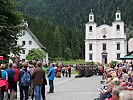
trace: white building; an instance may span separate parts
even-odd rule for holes
[[[130,38],[129,42],[128,40],[128,52],[132,52],[133,50],[133,38]]]
[[[31,31],[28,27],[28,25],[29,24],[25,23],[24,28],[22,31],[22,36],[19,37],[17,43],[17,44],[22,45],[23,45],[23,47],[24,49],[20,55],[20,60],[25,60],[26,58],[26,56],[31,49],[35,48],[39,48],[43,50],[46,56],[44,58],[44,62],[48,63],[48,51],[39,41],[36,37]]]
[[[93,61],[94,62],[99,62],[103,64],[105,64],[111,62],[112,60],[115,61],[121,57],[123,57],[126,53],[126,40],[125,42],[126,36],[124,32],[124,23],[121,19],[121,13],[118,8],[115,14],[115,20],[116,21],[112,22],[112,26],[107,25],[105,24],[98,26],[97,25],[94,21],[94,15],[92,11],[91,12],[89,15],[89,21],[86,25],[85,40],[85,62]]]

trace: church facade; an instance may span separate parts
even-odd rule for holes
[[[111,62],[112,61],[117,61],[119,58],[124,56],[127,52],[126,53],[127,48],[126,43],[126,34],[124,32],[124,23],[121,19],[121,13],[118,8],[115,14],[115,20],[116,21],[112,22],[112,26],[107,25],[105,24],[98,26],[97,25],[94,20],[94,15],[92,11],[91,12],[89,15],[89,22],[84,26],[86,26],[85,39],[85,62],[90,62],[90,61],[102,63],[100,64],[106,64]]]

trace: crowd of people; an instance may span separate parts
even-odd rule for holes
[[[28,61],[30,62],[24,62],[18,67],[19,66],[15,63],[3,64],[1,64],[0,69],[0,100],[9,100],[16,99],[17,97],[17,85],[19,85],[20,99],[21,100],[27,100],[31,97],[32,100],[34,99],[37,100],[45,100],[45,85],[47,85],[47,81],[46,76],[48,77],[49,85],[49,92],[47,93],[54,93],[54,85],[53,80],[54,82],[55,73],[54,64],[49,64],[47,67],[47,64],[43,64],[39,61],[34,63],[31,62],[33,61]],[[48,67],[50,68],[47,68]]]
[[[114,66],[111,66],[107,68],[108,67],[104,66],[103,67],[99,69],[102,75],[102,82],[101,80],[102,88],[97,90],[99,90],[99,92],[100,96],[96,99],[94,100],[133,100],[133,64],[131,63],[124,62],[122,63],[118,63]]]
[[[28,98],[34,99],[37,100],[45,100],[45,85],[47,85],[47,79],[48,77],[49,88],[49,92],[47,93],[54,93],[54,78],[57,77],[61,77],[61,72],[63,77],[71,77],[71,66],[65,65],[57,65],[52,63],[47,65],[48,64],[41,64],[43,63],[39,61],[34,63],[31,61],[27,62],[24,62],[18,66],[16,63],[2,64],[1,63],[0,70],[0,100],[10,100],[14,99],[18,97],[17,95],[18,89],[17,91],[17,86],[19,86],[20,98],[20,100],[28,100]],[[133,100],[133,64],[131,63],[118,63],[114,66],[105,67],[107,66],[105,64],[104,66],[99,68],[99,71],[95,71],[102,75],[102,79],[101,81],[102,87],[103,88],[99,89],[98,88],[100,96],[94,100]]]

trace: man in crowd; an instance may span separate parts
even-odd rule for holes
[[[34,91],[35,100],[41,100],[41,91],[43,83],[44,72],[42,68],[42,63],[41,62],[37,62],[37,68],[34,69],[33,73],[31,78],[33,79]]]
[[[53,84],[55,74],[54,71],[54,64],[51,64],[48,72],[48,76],[50,89],[48,93],[54,93],[54,82]]]
[[[9,100],[14,98],[14,78],[15,72],[12,67],[12,63],[9,63],[8,67],[10,67],[6,70],[8,74],[8,80],[9,88],[8,89],[10,90],[9,97],[8,96]]]

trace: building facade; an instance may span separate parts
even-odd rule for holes
[[[48,63],[48,50],[43,46],[32,32],[28,27],[28,25],[26,22],[22,31],[22,36],[19,37],[17,43],[18,44],[23,46],[24,50],[22,50],[22,53],[20,55],[20,60],[26,60],[26,56],[31,49],[35,48],[39,48],[43,50],[45,54],[44,61],[44,62]]]
[[[112,61],[116,61],[121,57],[123,57],[126,53],[126,36],[124,32],[124,23],[121,19],[121,13],[118,8],[115,14],[115,20],[116,21],[112,22],[112,26],[107,25],[105,24],[98,26],[97,25],[94,20],[94,15],[92,11],[91,12],[89,15],[89,22],[84,26],[86,26],[85,39],[85,62],[91,62],[89,61],[98,62],[104,64],[106,64]]]
[[[129,42],[128,40],[128,52],[132,52],[133,50],[133,38],[130,38]]]

